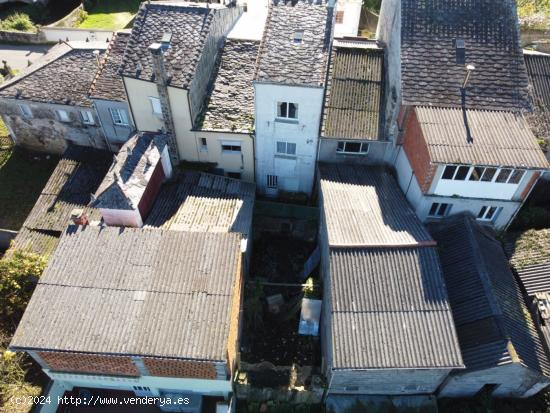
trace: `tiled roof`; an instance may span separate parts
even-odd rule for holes
[[[171,33],[170,47],[165,51],[164,55],[166,70],[172,75],[171,86],[185,88],[189,85],[200,57],[214,15],[217,11],[215,7],[209,8],[194,6],[190,3],[184,5],[178,4],[159,4],[143,2],[136,16],[128,46],[124,55],[122,69],[124,76],[151,81],[153,77],[153,64],[151,54],[148,48],[153,43],[159,43],[165,33]]]
[[[530,230],[521,234],[511,242],[507,244],[507,250],[513,270],[517,273],[522,284],[527,294],[531,296],[538,292],[543,292],[550,293],[550,229],[543,229],[541,230]]]
[[[271,5],[260,48],[255,76],[255,81],[271,83],[281,83],[289,85],[318,86],[324,86],[328,59],[332,19],[332,8],[323,3],[303,0],[285,2],[281,1]],[[303,31],[303,42],[294,42],[296,31]]]
[[[536,54],[526,53],[524,56],[530,83],[530,89],[533,102],[534,110],[532,114],[527,115],[527,119],[533,131],[537,138],[545,140],[547,148],[550,148],[550,55],[546,54]]]
[[[259,47],[259,42],[232,39],[228,39],[224,46],[218,66],[216,75],[203,114],[199,119],[198,129],[205,130],[219,130],[233,132],[243,132],[250,133],[254,128],[254,100],[253,75]]]
[[[333,45],[328,78],[324,107],[321,136],[331,138],[361,139],[376,140],[380,139],[380,127],[383,110],[382,106],[384,90],[384,51],[375,45],[364,42],[357,42],[348,47]]]
[[[330,280],[331,284],[333,369],[421,368],[462,367],[462,361],[436,248],[380,248],[376,249],[330,248]]]
[[[424,137],[427,143],[431,162],[441,163],[486,165],[533,168],[550,168],[549,164],[523,116],[519,113],[505,112],[495,112],[476,110],[465,110],[454,108],[444,108],[416,107],[416,112]],[[468,130],[472,139],[472,143],[468,143]]]
[[[111,153],[90,148],[71,145],[65,152],[42,191],[35,204],[14,241],[13,249],[22,249],[42,255],[49,255],[55,248],[59,236],[67,227],[70,223],[71,212],[75,209],[83,209],[88,216],[89,220],[100,220],[100,215],[98,210],[88,207],[92,194],[97,189],[109,167],[112,157]]]
[[[466,107],[493,110],[518,110],[529,107],[527,88],[528,82],[520,41],[518,17],[514,0],[458,0],[454,1],[412,0],[402,0],[402,44],[401,50],[403,101],[407,104],[461,107],[461,87],[465,77],[465,64],[473,64],[475,68],[466,90]],[[457,38],[465,41],[465,56],[463,60],[457,57],[455,42]]]
[[[378,168],[358,165],[346,165],[319,163],[320,192],[323,202],[323,213],[326,219],[329,245],[334,246],[362,246],[367,247],[412,246],[434,244],[432,239],[410,206],[394,178],[388,173]]]
[[[171,181],[163,185],[151,210],[144,225],[150,228],[159,228],[179,231],[220,232],[234,232],[242,234],[247,239],[251,229],[255,194],[255,184],[235,179],[193,171],[178,172]]]
[[[0,98],[8,98],[26,100],[38,102],[87,107],[91,107],[92,103],[88,96],[89,89],[98,69],[97,58],[94,54],[94,44],[85,49],[76,49],[64,44],[56,47],[52,51],[13,79],[0,86]],[[104,50],[100,50],[100,58]]]
[[[119,72],[126,46],[130,36],[130,32],[119,31],[112,38],[107,51],[101,63],[100,70],[98,71],[90,89],[90,97],[92,98],[125,102],[127,99],[122,77]]]
[[[161,161],[161,155],[167,144],[166,134],[139,132],[126,142],[115,157],[111,167],[96,192],[95,199],[91,205],[97,208],[116,209],[126,210],[131,209],[137,209],[157,164]]]
[[[430,227],[432,234],[438,243],[441,261],[447,285],[453,315],[466,367],[472,369],[490,368],[499,365],[515,362],[520,362],[532,369],[546,374],[550,374],[550,364],[543,348],[540,337],[515,279],[508,266],[507,260],[501,245],[490,228],[478,225],[472,217],[460,214],[447,219]]]
[[[171,357],[204,360],[224,361],[227,357],[227,342],[231,312],[231,302],[240,266],[240,238],[234,234],[190,233],[171,231],[89,226],[77,228],[71,227],[66,231],[39,282],[11,343],[11,348]]]

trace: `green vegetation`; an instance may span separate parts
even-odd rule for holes
[[[522,27],[530,29],[550,29],[550,0],[517,0],[518,13]]]
[[[363,0],[363,6],[369,10],[374,12],[378,14],[379,13],[382,1],[383,0]]]
[[[36,201],[40,193],[50,176],[58,161],[57,157],[29,152],[17,147],[13,149],[9,148],[5,150],[0,149],[0,212],[0,228],[15,230],[19,230]]]
[[[141,0],[87,0],[84,4],[87,15],[80,25],[81,28],[90,28],[114,30],[121,29],[128,26],[132,20],[139,7]]]
[[[36,30],[36,26],[31,19],[28,14],[17,12],[9,15],[7,18],[0,20],[0,30],[15,31],[31,32]]]

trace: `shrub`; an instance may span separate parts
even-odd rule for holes
[[[0,28],[4,30],[19,31],[32,31],[36,28],[34,24],[30,19],[29,15],[22,13],[15,13],[10,15],[6,18],[0,23]]]
[[[536,206],[530,207],[526,205],[520,212],[513,223],[511,227],[512,230],[518,230],[539,229],[550,228],[550,212],[544,208]]]

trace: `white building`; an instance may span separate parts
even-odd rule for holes
[[[331,34],[332,8],[322,4],[312,4],[304,2],[294,4],[272,4],[269,14],[260,48],[254,83],[255,93],[255,121],[256,139],[255,143],[256,181],[259,192],[276,197],[280,191],[299,192],[311,195],[314,178],[318,139]]]
[[[341,37],[355,37],[358,35],[362,6],[362,0],[338,0],[336,3],[334,37],[340,38]]]

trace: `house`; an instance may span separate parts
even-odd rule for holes
[[[273,2],[270,6],[261,44],[254,79],[255,117],[256,140],[255,145],[256,173],[256,182],[259,193],[276,197],[279,191],[292,192],[300,192],[310,195],[313,187],[318,146],[318,139],[332,30],[333,8],[322,2],[299,1]]]
[[[548,91],[550,87],[550,54],[545,54],[536,52],[524,51],[524,57],[530,84],[530,95],[532,99],[534,109],[532,113],[528,114],[526,117],[533,132],[538,139],[543,141],[543,147],[547,152],[550,148],[550,94]]]
[[[335,11],[334,38],[351,37],[356,37],[359,33],[359,26],[363,4],[361,0],[336,0]]]
[[[207,6],[195,3],[155,3],[143,2],[136,16],[134,24],[123,58],[121,70],[128,101],[137,130],[152,132],[165,131],[169,138],[170,156],[174,165],[182,161],[199,162],[202,139],[196,139],[192,129],[203,108],[213,76],[219,52],[225,37],[242,12],[242,8],[233,6],[229,7],[213,4]]]
[[[163,182],[172,176],[172,169],[166,135],[159,133],[148,133],[140,132],[128,140],[115,157],[111,167],[97,190],[91,203],[92,206],[99,209],[105,225],[116,226],[142,227],[145,220],[154,202]]]
[[[229,177],[253,182],[255,178],[254,173],[254,102],[253,75],[259,47],[259,41],[255,39],[240,39],[228,37],[220,54],[216,73],[203,111],[199,117],[193,131],[197,142],[199,161],[213,164],[218,171]]]
[[[393,145],[391,141],[384,139],[384,104],[384,50],[378,47],[375,41],[364,40],[334,40],[331,53],[320,134],[318,160],[324,162],[330,162],[376,164],[390,163],[393,152]]]
[[[54,403],[43,410],[55,411],[57,396],[77,388],[86,388],[93,392],[109,390],[114,397],[118,391],[134,392],[137,397],[161,397],[165,399],[164,411],[175,411],[166,401],[189,398],[196,407],[209,398],[215,397],[228,399],[232,391],[232,379],[235,372],[240,332],[243,268],[239,234],[173,231],[154,229],[105,227],[90,225],[67,228],[35,290],[10,345],[11,351],[25,351],[41,366],[44,372],[53,382],[50,392]],[[186,406],[176,406],[181,412]]]
[[[16,144],[35,150],[58,154],[62,154],[71,143],[82,146],[88,146],[99,149],[106,149],[108,145],[102,131],[98,116],[88,95],[88,91],[97,71],[99,61],[107,45],[101,42],[76,42],[68,43],[62,42],[18,75],[0,86],[0,114]]]
[[[117,152],[121,145],[128,139],[135,129],[134,123],[129,108],[122,78],[119,72],[126,46],[130,36],[130,31],[122,30],[114,34],[104,55],[99,68],[91,85],[89,93],[91,99],[97,112],[102,129],[109,145],[111,151]]]
[[[506,246],[506,250],[511,267],[517,278],[521,287],[525,294],[535,322],[541,328],[546,346],[550,349],[550,315],[549,311],[550,305],[550,229],[533,230],[512,236]]]
[[[92,194],[97,190],[111,164],[112,156],[109,152],[81,146],[69,145],[40,194],[34,206],[19,231],[6,255],[9,256],[16,250],[49,256],[53,254],[62,234],[69,225],[73,223],[72,216],[74,212],[79,210],[82,217],[91,222],[102,219],[98,210],[89,206]]]
[[[423,0],[384,0],[377,37],[386,50],[388,72],[386,82],[388,89],[385,113],[385,130],[395,145],[394,163],[402,190],[420,218],[427,221],[466,211],[499,229],[509,225],[540,176],[549,166],[522,113],[530,108],[528,96],[528,79],[519,37],[519,27],[515,2],[508,0],[483,0],[472,3],[465,0],[454,3]]]
[[[429,225],[430,232],[438,243],[440,256],[463,358],[466,369],[453,373],[440,389],[439,397],[472,397],[481,391],[496,397],[530,397],[550,385],[550,364],[539,334],[512,273],[509,268],[505,254],[492,229],[476,222],[475,217],[468,214],[460,214]]]
[[[327,381],[328,398],[346,395],[419,395],[434,394],[452,370],[464,368],[448,297],[435,242],[408,204],[395,179],[385,170],[374,166],[319,163],[319,200],[321,215],[319,240],[321,251],[321,274],[323,281],[323,310],[321,330],[323,368]]]

